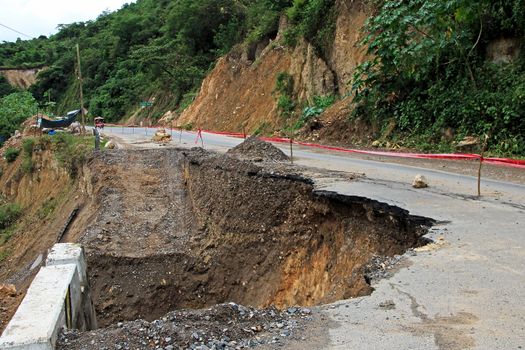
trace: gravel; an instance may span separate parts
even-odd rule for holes
[[[228,350],[252,348],[263,345],[276,346],[282,346],[288,339],[304,339],[301,333],[307,323],[315,317],[310,309],[294,307],[281,311],[274,308],[258,309],[247,307],[234,303],[226,303],[202,310],[183,310],[171,312],[160,319],[150,322],[139,320],[128,322],[121,322],[103,329],[93,331],[83,332],[65,330],[60,335],[56,349],[72,349],[99,350],[155,349]]]

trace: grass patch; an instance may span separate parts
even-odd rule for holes
[[[11,255],[11,251],[9,250],[5,250],[0,252],[0,263],[1,263]]]
[[[31,138],[27,138],[23,140],[22,148],[23,152],[23,158],[21,166],[21,171],[26,174],[29,174],[33,172],[35,167],[32,159],[33,153],[35,146],[35,139]]]
[[[21,205],[14,203],[10,203],[8,204],[4,204],[0,206],[0,229],[2,230],[7,228],[13,224],[20,216],[22,212]]]
[[[9,227],[0,231],[0,246],[6,244],[4,243],[8,242],[11,237],[15,234],[17,227],[16,225],[13,225]]]
[[[58,204],[58,200],[55,198],[49,198],[51,199],[47,199],[43,204],[42,207],[39,208],[37,212],[37,217],[42,220],[48,218],[55,210]]]
[[[18,157],[20,153],[20,150],[16,148],[10,147],[9,149],[8,147],[4,153],[4,156],[8,163],[11,163],[15,161]]]
[[[76,136],[65,133],[59,133],[59,134],[52,136],[47,135],[40,138],[39,145],[42,149],[51,149],[59,163],[62,166],[68,171],[71,177],[75,177],[77,175],[80,168],[84,163],[88,154],[94,150],[95,146],[95,138],[92,136]]]
[[[16,230],[15,223],[22,214],[22,210],[20,205],[15,203],[9,203],[0,205],[0,245],[5,244],[14,234]]]

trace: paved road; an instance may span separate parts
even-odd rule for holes
[[[365,173],[367,178],[357,182],[325,181],[319,185],[326,189],[354,195],[359,195],[402,207],[415,214],[434,218],[440,222],[429,234],[430,239],[441,238],[439,247],[407,256],[408,266],[400,270],[391,279],[385,279],[374,285],[376,290],[371,296],[343,301],[320,308],[336,323],[329,329],[330,343],[322,348],[331,349],[525,349],[525,185],[489,180],[483,182],[483,198],[475,199],[476,178],[439,171],[353,158],[348,155],[296,147],[297,164],[334,170]],[[108,128],[105,132],[127,143],[140,147],[156,147],[148,141],[154,131],[141,129]],[[223,151],[243,141],[238,139],[204,133],[205,148]],[[422,190],[414,190],[409,184],[416,174],[424,174],[429,180],[432,187]],[[195,147],[195,134],[183,132],[180,143],[175,131],[173,146]]]

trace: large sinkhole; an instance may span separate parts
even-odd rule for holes
[[[101,241],[87,239],[89,273],[99,326],[125,320],[144,319],[153,320],[172,310],[183,308],[201,308],[228,301],[258,307],[274,305],[280,308],[295,305],[310,306],[371,293],[371,288],[365,279],[365,266],[372,257],[401,254],[411,247],[418,246],[431,220],[409,215],[407,211],[363,198],[316,191],[311,180],[287,172],[283,166],[266,166],[195,150],[187,151],[162,150],[154,156],[138,153],[142,163],[134,159],[132,163],[144,168],[142,173],[152,175],[146,179],[138,180],[139,175],[115,181],[114,187],[100,186],[101,212],[112,220],[99,217],[100,227],[107,224],[107,228],[91,228],[91,237],[98,237]],[[169,199],[170,204],[161,210],[149,202]],[[133,187],[146,193],[142,199],[128,193]],[[105,243],[104,234],[111,235],[114,244]],[[112,168],[108,170],[114,178],[118,170]],[[117,152],[108,158],[120,156],[131,157]],[[103,173],[98,180],[108,181]],[[161,239],[161,235],[168,235],[171,239]]]

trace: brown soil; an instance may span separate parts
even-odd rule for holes
[[[277,76],[280,72],[286,72],[290,65],[291,56],[282,49],[273,49],[266,54],[256,64],[231,55],[221,58],[214,69],[202,83],[201,90],[194,103],[186,109],[177,121],[178,125],[192,124],[194,128],[201,126],[213,130],[237,131],[242,132],[244,127],[247,132],[252,132],[265,123],[274,127],[279,124],[276,101],[273,93]]]

